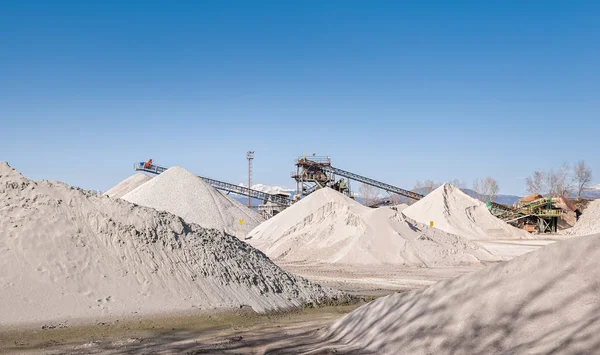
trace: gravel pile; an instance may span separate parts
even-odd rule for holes
[[[483,261],[499,261],[498,257],[491,255],[486,249],[459,237],[416,222],[406,217],[396,207],[385,207],[377,209],[366,207],[332,189],[326,188],[316,191],[272,218],[264,222],[248,234],[246,241],[264,252],[276,262],[345,264],[350,265],[373,265],[388,264],[425,267],[465,265],[479,264]]]
[[[139,187],[123,196],[124,200],[140,205],[153,208],[160,211],[166,211],[181,217],[187,222],[196,223],[205,228],[212,228],[224,231],[229,234],[242,238],[264,220],[260,215],[237,201],[221,193],[192,173],[180,167],[172,167]]]
[[[135,189],[146,182],[153,178],[143,173],[136,173],[121,182],[104,193],[104,195],[114,198],[120,198],[131,191]]]
[[[440,282],[425,289],[395,294],[375,300],[343,317],[322,334],[338,351],[375,354],[585,354],[598,353],[600,342],[600,234],[558,242],[512,260],[453,280]]]
[[[64,322],[70,319],[161,313],[175,311],[249,306],[260,313],[341,299],[343,294],[319,286],[284,271],[274,264],[262,253],[236,238],[214,229],[209,230],[184,221],[180,217],[86,191],[57,182],[28,180],[6,163],[0,163],[0,272],[0,324],[18,324],[52,320]]]
[[[469,196],[456,187],[446,183],[403,211],[405,215],[421,223],[429,225],[432,221],[435,228],[473,240],[514,239],[533,239],[534,237],[526,231],[516,228],[493,216],[484,203]]]
[[[573,227],[565,231],[565,234],[578,236],[589,235],[593,234],[600,233],[600,199],[591,202],[583,212],[579,219]]]

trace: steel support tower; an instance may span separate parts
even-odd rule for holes
[[[252,177],[252,161],[254,158],[254,151],[248,151],[246,155],[246,157],[248,161],[248,189],[251,189],[252,183],[251,185]],[[251,198],[252,197],[248,196],[248,207],[251,207]]]

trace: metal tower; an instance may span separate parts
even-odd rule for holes
[[[251,189],[252,183],[251,185],[252,173],[252,161],[254,158],[254,151],[248,151],[246,157],[248,161],[248,189]],[[251,198],[252,197],[248,196],[248,207],[251,207]]]

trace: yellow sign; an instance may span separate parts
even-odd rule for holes
[[[430,221],[430,226],[433,227],[434,225],[434,221]]]
[[[243,220],[241,218],[239,221],[240,226],[241,225],[243,224]]]

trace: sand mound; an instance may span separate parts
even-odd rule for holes
[[[484,203],[467,195],[459,189],[449,184],[444,184],[420,200],[403,211],[405,215],[421,223],[429,225],[430,221],[434,222],[435,228],[473,240],[508,239],[532,239],[533,235],[514,227],[495,217],[491,214]]]
[[[227,233],[241,238],[264,220],[261,216],[240,203],[222,194],[204,181],[190,172],[180,167],[172,167],[156,177],[123,196],[124,200],[140,205],[153,208],[157,210],[169,212],[181,217],[187,222],[196,223],[205,228],[212,228],[225,231]]]
[[[120,198],[131,191],[135,189],[146,182],[153,178],[143,173],[136,173],[121,182],[104,193],[104,195],[115,198]]]
[[[0,324],[6,324],[94,317],[187,310],[237,307],[248,305],[257,311],[275,310],[338,297],[339,293],[321,287],[281,270],[262,253],[233,237],[216,230],[208,230],[186,222],[174,215],[85,191],[57,182],[28,180],[4,163],[0,163],[0,276]]]
[[[260,225],[248,234],[246,241],[263,251],[275,261],[311,263],[332,263],[362,265],[369,264],[391,264],[417,266],[431,266],[477,264],[482,260],[498,260],[482,248],[456,236],[418,223],[405,217],[394,208],[386,208],[372,209],[364,206],[331,189],[327,188],[315,192]]]
[[[600,199],[591,202],[583,212],[579,219],[573,227],[565,231],[565,234],[578,236],[589,235],[593,234],[600,233]]]
[[[426,289],[391,295],[371,302],[339,320],[323,333],[324,337],[357,348],[357,353],[390,354],[490,354],[494,353],[521,354],[525,353],[546,354],[554,353],[567,354],[598,353],[600,324],[600,234],[556,243],[508,262],[451,280],[438,283]]]

